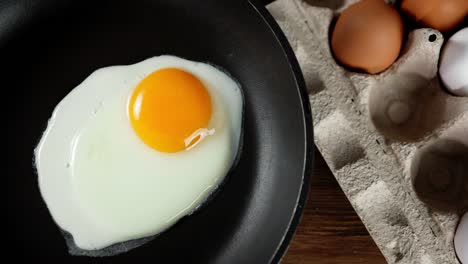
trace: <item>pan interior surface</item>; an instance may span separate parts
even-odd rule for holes
[[[310,168],[312,136],[309,108],[298,66],[286,41],[262,6],[239,0],[217,1],[176,0],[168,1],[151,0],[131,1],[95,1],[23,0],[11,5],[0,6],[0,16],[8,11],[8,16],[0,26],[0,50],[3,63],[8,67],[6,79],[13,97],[8,99],[8,138],[8,225],[14,233],[13,243],[17,250],[33,256],[54,256],[77,263],[95,263],[91,258],[71,258],[61,232],[53,221],[39,193],[36,174],[32,164],[33,151],[45,128],[54,108],[61,99],[95,70],[106,66],[132,64],[157,55],[170,54],[191,60],[206,62],[220,67],[230,73],[242,86],[245,101],[242,154],[237,166],[228,177],[214,198],[203,208],[191,216],[187,217],[149,243],[118,256],[100,259],[98,263],[126,263],[138,257],[149,256],[156,261],[176,263],[265,263],[278,261],[297,224],[305,199]]]

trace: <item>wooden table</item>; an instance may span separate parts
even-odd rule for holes
[[[304,211],[301,222],[291,243],[282,261],[283,264],[316,264],[381,264],[386,262],[383,256],[375,244],[371,237],[344,194],[320,153],[316,150],[315,157],[313,175],[311,179],[310,190],[307,205]],[[258,0],[267,5],[275,0]]]
[[[324,160],[318,151],[316,151],[313,174],[311,180],[309,196],[307,204],[300,224],[286,254],[283,259],[282,264],[316,264],[364,264],[368,263],[377,264],[386,263],[384,258],[344,194]]]

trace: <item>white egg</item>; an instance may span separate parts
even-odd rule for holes
[[[446,43],[441,54],[439,72],[442,80],[447,89],[455,95],[464,96],[468,96],[468,26],[454,34]]]
[[[462,217],[458,226],[454,240],[455,249],[458,257],[460,259],[461,263],[468,263],[468,213],[465,213],[463,217]]]
[[[190,61],[172,56],[158,56],[129,66],[115,66],[97,70],[65,97],[57,106],[35,152],[35,159],[39,180],[40,191],[55,222],[64,230],[72,235],[76,246],[85,250],[95,250],[104,248],[116,243],[155,235],[167,229],[184,216],[189,215],[201,205],[223,180],[236,159],[241,136],[243,100],[239,85],[223,72],[207,64]],[[212,104],[212,113],[209,125],[215,133],[205,138],[191,149],[172,153],[159,152],[145,144],[134,131],[127,112],[129,98],[139,82],[152,72],[165,68],[178,68],[191,73],[201,81],[208,90]]]

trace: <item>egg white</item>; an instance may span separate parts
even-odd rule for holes
[[[158,56],[133,65],[108,67],[97,70],[65,97],[57,106],[35,152],[35,159],[39,180],[40,191],[55,222],[64,230],[72,234],[75,245],[84,250],[98,250],[120,242],[151,236],[164,231],[184,216],[190,214],[199,207],[223,180],[236,158],[241,136],[243,100],[239,85],[226,74],[210,65],[191,61],[172,56]],[[211,96],[213,112],[209,127],[216,132],[191,149],[175,153],[161,153],[145,145],[135,133],[128,118],[127,104],[132,91],[143,78],[157,69],[175,67],[192,73],[203,82]]]

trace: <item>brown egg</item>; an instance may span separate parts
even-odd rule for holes
[[[428,13],[430,12],[433,6],[436,6],[439,1],[440,0],[402,0],[401,5],[401,9],[413,17],[414,20],[419,21]]]
[[[451,31],[461,24],[468,14],[468,0],[403,0],[401,3],[401,9],[415,20],[429,27],[434,28],[440,31]]]
[[[332,34],[331,46],[335,57],[339,62],[345,66],[358,70],[373,74],[381,72],[388,68],[397,58],[400,52],[404,36],[404,26],[401,18],[397,11],[390,5],[386,4],[383,0],[364,0],[350,6],[342,13],[338,19]]]

